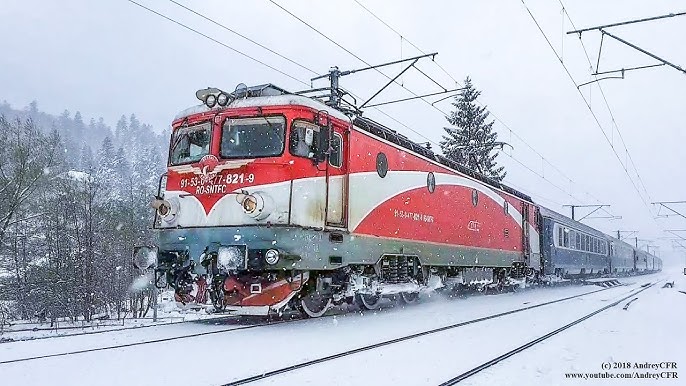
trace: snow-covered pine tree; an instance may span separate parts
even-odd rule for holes
[[[465,81],[464,88],[455,98],[453,105],[456,109],[447,118],[452,127],[445,128],[446,134],[440,144],[441,148],[445,156],[472,170],[479,172],[498,181],[502,181],[506,174],[503,166],[498,166],[495,160],[498,155],[496,148],[501,147],[503,143],[497,142],[497,132],[493,131],[494,120],[489,122],[489,113],[485,107],[479,106],[475,103],[481,92],[473,86],[471,79],[467,77]]]

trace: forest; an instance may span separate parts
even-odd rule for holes
[[[59,117],[42,112],[35,101],[23,109],[15,109],[6,102],[0,103],[0,223],[0,313],[4,318],[52,320],[63,318],[88,321],[94,318],[117,318],[141,316],[149,309],[150,291],[132,291],[131,285],[136,273],[130,262],[131,246],[151,242],[152,210],[148,204],[156,193],[160,175],[164,173],[168,135],[139,121],[134,114],[122,115],[113,129],[101,118],[84,119],[80,112],[64,111]]]

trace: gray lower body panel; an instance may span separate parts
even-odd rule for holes
[[[273,226],[269,227],[246,226],[239,227],[184,228],[168,229],[158,229],[158,245],[162,251],[180,250],[188,250],[191,257],[197,261],[205,247],[213,245],[245,245],[250,249],[277,249],[291,259],[283,259],[271,269],[318,270],[334,269],[351,264],[375,264],[383,254],[395,254],[414,255],[418,257],[422,265],[429,266],[480,267],[510,267],[515,262],[524,262],[523,253],[501,250],[425,243],[411,240],[401,240],[384,238],[333,231],[326,231],[296,227]]]

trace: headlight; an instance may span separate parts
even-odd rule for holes
[[[218,95],[217,100],[218,105],[223,107],[227,105],[229,102],[229,97],[225,92],[224,94],[223,92]]]
[[[171,209],[170,205],[168,203],[164,202],[161,202],[157,209],[159,215],[163,217],[167,216],[169,213]]]
[[[217,97],[213,94],[208,94],[205,100],[205,104],[210,108],[212,108],[216,105],[217,101]]]
[[[255,192],[249,195],[246,191],[237,195],[236,199],[245,214],[257,220],[265,220],[270,214],[274,207],[274,203],[270,196],[263,192]]]
[[[258,208],[258,202],[256,197],[251,195],[244,197],[242,204],[243,210],[248,214],[253,214]]]
[[[275,265],[279,260],[279,252],[274,249],[270,249],[266,251],[265,256],[265,260],[268,264],[273,265]]]
[[[165,222],[170,223],[174,222],[179,211],[180,205],[176,197],[170,197],[168,200],[156,199],[150,205],[156,210],[158,214]]]

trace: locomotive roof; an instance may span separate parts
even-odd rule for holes
[[[248,88],[242,97],[236,99],[228,106],[231,108],[236,108],[260,106],[299,105],[312,108],[318,110],[324,110],[332,116],[339,119],[348,121],[350,119],[344,113],[325,104],[319,100],[304,96],[290,93],[276,86],[268,84]],[[200,104],[181,111],[175,116],[174,121],[189,115],[222,109],[220,106],[216,106],[211,109],[204,104]],[[234,96],[234,92],[230,95]]]
[[[353,120],[353,124],[359,128],[373,135],[384,139],[463,174],[526,201],[533,202],[530,196],[462,165],[432,151],[428,148],[412,141],[402,134],[366,117],[356,116]],[[321,100],[301,95],[291,93],[273,84],[264,84],[235,91],[230,95],[237,99],[230,103],[231,108],[259,106],[300,105],[319,110],[325,110],[332,116],[345,121],[351,119],[344,112],[327,105]],[[184,110],[177,114],[174,121],[186,116],[221,109],[218,105],[210,109],[204,103]]]

